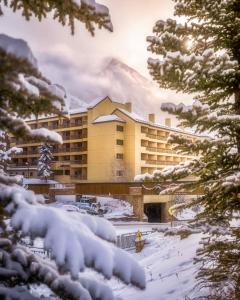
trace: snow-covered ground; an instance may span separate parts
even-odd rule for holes
[[[133,250],[131,253],[145,270],[147,281],[147,288],[144,290],[140,290],[132,286],[127,286],[115,278],[108,281],[104,280],[114,291],[115,295],[124,300],[182,300],[191,299],[198,296],[204,292],[200,292],[196,286],[197,282],[195,278],[198,266],[193,263],[193,260],[196,255],[196,250],[199,246],[199,242],[202,235],[198,233],[181,240],[179,236],[166,236],[161,232],[155,232],[147,235],[147,243],[141,253],[135,253]],[[101,203],[101,207],[106,208],[109,212],[104,216],[111,219],[118,235],[128,233],[137,232],[138,230],[145,231],[150,231],[158,225],[162,227],[171,226],[168,224],[153,224],[141,222],[135,222],[133,221],[125,222],[118,219],[124,216],[132,216],[132,208],[129,203],[108,197],[97,197],[97,202]],[[70,203],[75,201],[75,196],[58,196],[57,202],[54,206],[60,206],[64,204]],[[185,210],[178,214],[179,219],[189,219],[194,218],[195,212],[189,210]],[[91,271],[86,271],[85,274],[95,278],[102,278],[101,276]],[[36,246],[41,246],[41,240],[37,240],[34,244]]]
[[[199,293],[198,288],[194,289],[196,285],[196,281],[195,277],[197,270],[197,266],[193,264],[193,258],[195,257],[199,242],[201,238],[201,234],[194,234],[185,239],[181,240],[178,236],[164,236],[162,233],[156,232],[148,236],[150,244],[146,246],[140,254],[133,253],[134,257],[138,260],[145,270],[147,279],[147,287],[144,291],[131,287],[123,285],[115,280],[111,285],[114,289],[115,293],[124,300],[134,300],[180,300],[195,298]]]

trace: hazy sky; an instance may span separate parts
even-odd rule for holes
[[[72,37],[68,27],[63,27],[55,21],[50,19],[39,22],[35,20],[30,22],[25,21],[19,14],[9,12],[5,10],[5,15],[0,18],[0,24],[1,32],[16,37],[26,39],[40,62],[42,56],[48,52],[57,56],[64,55],[78,62],[90,63],[106,56],[113,56],[119,58],[146,76],[148,74],[146,66],[146,60],[148,56],[146,49],[146,36],[151,33],[153,25],[157,19],[171,17],[173,13],[173,2],[170,0],[98,0],[99,3],[106,4],[109,8],[114,28],[114,33],[110,33],[106,30],[96,31],[96,35],[93,39],[81,23],[76,23],[76,33]]]
[[[98,0],[99,3],[107,5],[109,9],[114,29],[113,33],[104,30],[97,30],[94,38],[89,34],[81,23],[76,23],[76,31],[74,37],[70,33],[70,29],[49,18],[39,23],[36,19],[29,22],[24,20],[19,13],[11,13],[9,10],[5,10],[4,16],[0,18],[0,32],[4,33],[17,38],[21,38],[27,41],[38,61],[40,69],[50,80],[62,84],[74,94],[78,87],[77,76],[82,73],[99,68],[99,65],[105,57],[116,57],[135,69],[143,75],[150,79],[147,68],[147,59],[151,54],[147,50],[146,36],[151,34],[153,26],[157,20],[172,17],[174,4],[172,0]],[[183,101],[181,97],[178,101]]]

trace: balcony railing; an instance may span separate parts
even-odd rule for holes
[[[62,139],[65,140],[70,140],[71,139],[70,135],[62,135]]]
[[[179,163],[180,162],[172,161],[167,161],[151,160],[146,160],[145,162],[146,164],[161,165],[175,165]]]
[[[26,163],[9,163],[9,164],[8,166],[12,168],[16,167],[20,167],[28,169],[29,168],[37,166],[38,162],[37,161],[35,162],[28,163],[26,166]]]
[[[71,148],[70,151],[73,152],[80,152],[87,151],[87,147],[77,147],[75,148]]]
[[[72,175],[70,178],[73,180],[87,180],[87,176],[85,175]]]
[[[161,136],[153,134],[146,133],[146,136],[150,138],[154,139],[165,140],[163,141],[167,140],[168,137],[164,136]]]
[[[77,134],[79,135],[75,134],[72,134],[71,137],[71,139],[80,139],[87,138],[87,134]]]
[[[166,153],[176,153],[171,149],[160,148],[152,147],[146,147],[146,150],[149,151],[153,152]]]
[[[71,122],[70,125],[72,127],[82,126],[87,124],[87,121],[80,121],[78,122]]]
[[[78,164],[82,165],[83,164],[87,164],[87,160],[71,160],[70,162],[74,164]]]

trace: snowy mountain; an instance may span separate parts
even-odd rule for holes
[[[84,76],[81,83],[82,77],[78,77],[79,83],[79,88],[77,92],[78,97],[88,102],[92,102],[92,99],[104,97],[108,95],[114,100],[122,102],[132,102],[133,109],[136,113],[146,117],[148,113],[155,113],[158,121],[163,122],[164,118],[169,114],[160,110],[161,104],[164,102],[179,102],[183,100],[173,92],[162,90],[154,83],[126,64],[115,58],[107,58],[102,64],[98,71],[88,74],[90,80],[86,80]]]
[[[173,92],[161,89],[154,83],[129,66],[118,59],[114,58],[108,58],[98,65],[88,62],[86,67],[76,61],[71,61],[63,56],[51,55],[51,53],[47,53],[43,60],[40,54],[39,65],[44,76],[52,81],[57,82],[56,86],[62,90],[67,96],[66,101],[69,107],[73,109],[81,107],[86,107],[86,103],[92,102],[96,99],[100,99],[109,96],[115,101],[124,102],[132,102],[133,111],[141,115],[146,118],[149,113],[155,113],[157,122],[163,123],[166,116],[169,114],[160,110],[161,104],[165,102],[172,102],[176,103],[183,102],[189,104],[189,99],[186,100],[186,96],[182,96]],[[12,53],[20,57],[26,58],[37,67],[37,61],[27,43],[23,40],[10,37],[0,33],[0,47],[4,48],[7,52]],[[173,125],[177,124],[174,120]]]
[[[119,60],[113,58],[108,60],[101,70],[97,76],[109,79],[109,86],[106,87],[106,94],[117,100],[119,100],[123,102],[128,101],[132,101],[134,110],[138,113],[146,112],[153,112],[160,109],[161,97],[160,91],[155,85],[132,68],[125,64]]]
[[[28,61],[36,67],[37,67],[37,61],[32,52],[26,41],[19,39],[13,38],[4,34],[0,34],[0,47],[4,49],[7,53],[13,54],[18,57],[21,58],[27,59]]]

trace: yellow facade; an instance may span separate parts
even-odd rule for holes
[[[134,180],[135,175],[146,173],[151,173],[157,169],[161,169],[167,166],[177,164],[181,161],[187,160],[192,157],[177,154],[167,142],[168,135],[173,131],[192,140],[198,139],[198,136],[165,126],[154,123],[154,115],[149,115],[149,121],[146,121],[132,113],[130,103],[124,104],[112,101],[108,96],[85,109],[71,110],[69,117],[50,117],[40,118],[37,123],[34,119],[27,122],[33,128],[45,127],[54,130],[63,136],[63,145],[53,145],[54,162],[51,164],[54,171],[54,179],[64,183],[87,182],[130,182]],[[12,165],[10,168],[12,174],[21,174],[27,177],[37,177],[36,165],[39,156],[38,149],[39,143],[24,143],[20,140],[12,139],[11,146],[16,145],[23,148],[23,152],[14,156]],[[169,118],[166,124],[170,125]]]

